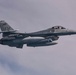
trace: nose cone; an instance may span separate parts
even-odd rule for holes
[[[72,34],[76,34],[76,30],[69,30],[68,28],[67,32],[72,35]]]

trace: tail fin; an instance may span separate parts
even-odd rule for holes
[[[13,31],[14,29],[8,25],[5,21],[1,20],[0,23],[1,32],[2,31],[8,32],[9,31]],[[9,34],[3,33],[3,37],[6,36],[10,35]]]
[[[1,20],[0,23],[1,32],[2,31],[13,31],[14,29],[8,25],[5,21]]]

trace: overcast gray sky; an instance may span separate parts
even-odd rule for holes
[[[59,37],[61,38],[57,41],[58,43],[58,44],[54,46],[45,47],[33,48],[27,47],[25,44],[23,48],[23,49],[12,48],[7,46],[4,46],[0,45],[0,75],[76,75],[76,36],[74,35],[75,36],[71,36]],[[20,32],[31,32],[40,30],[52,27],[53,26],[60,25],[67,28],[76,30],[76,1],[74,0],[0,0],[0,20],[4,20],[15,29],[19,29]],[[0,35],[1,37],[1,33]]]

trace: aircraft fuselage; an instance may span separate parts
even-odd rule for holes
[[[25,43],[27,46],[35,47],[42,46],[46,46],[58,44],[52,41],[55,41],[59,39],[59,36],[69,35],[73,35],[76,34],[76,31],[70,30],[65,28],[61,26],[55,26],[51,28],[45,30],[37,31],[39,32],[25,33],[21,33],[16,30],[15,30],[9,25],[4,21],[0,21],[0,25],[1,31],[0,33],[2,33],[2,38],[0,40],[0,44],[5,45],[7,45],[13,47],[22,48]]]

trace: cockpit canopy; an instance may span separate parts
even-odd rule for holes
[[[55,26],[51,28],[54,29],[67,29],[61,26]]]

